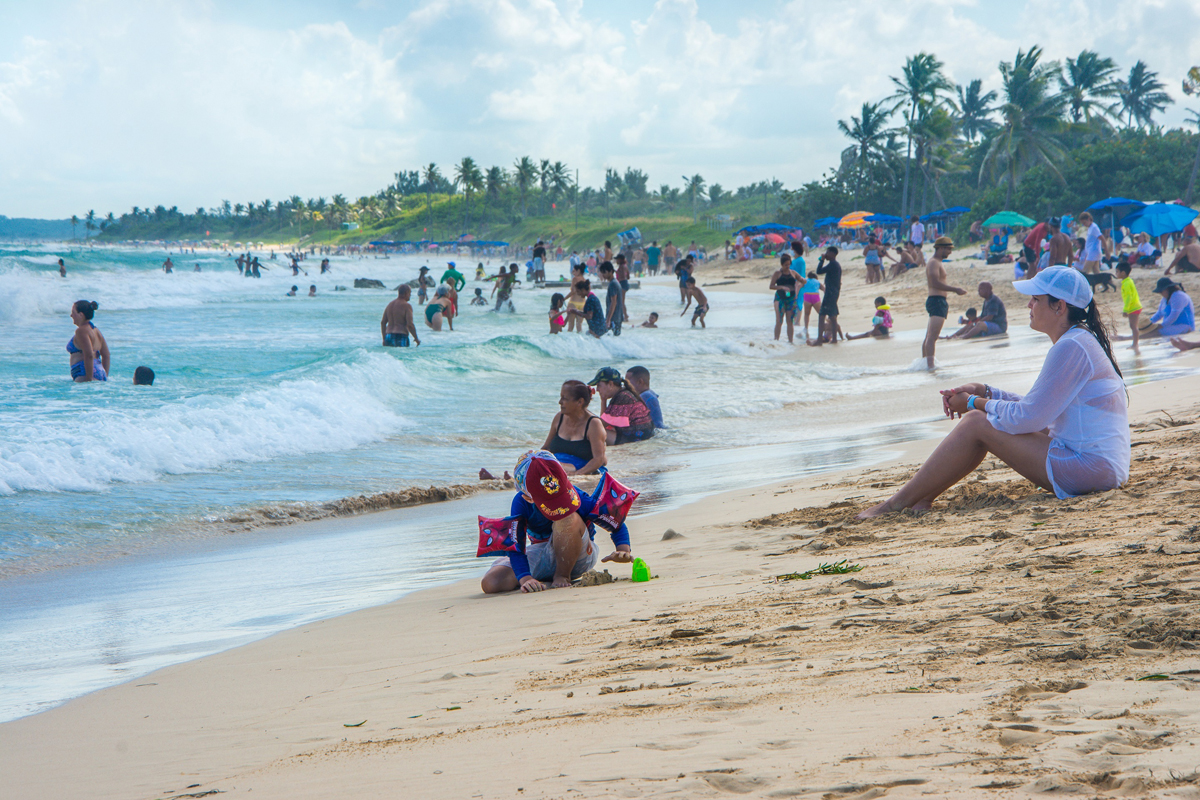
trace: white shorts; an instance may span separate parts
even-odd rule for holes
[[[539,542],[530,542],[525,549],[531,576],[542,583],[554,580],[556,565],[555,555],[549,540]],[[576,580],[594,567],[598,559],[598,552],[593,540],[588,536],[582,551],[571,572],[571,581]],[[493,562],[493,566],[502,565],[512,567],[508,557],[500,557]]]

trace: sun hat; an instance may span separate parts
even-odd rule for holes
[[[549,520],[554,521],[565,518],[579,509],[580,500],[573,486],[558,460],[549,451],[527,451],[519,460],[514,470],[514,479],[517,490],[532,502],[539,512]]]
[[[607,381],[620,384],[623,380],[621,373],[613,366],[601,368],[596,375],[587,385],[594,386],[603,381]]]
[[[1171,280],[1169,277],[1164,276],[1159,278],[1154,289],[1154,293],[1160,293],[1169,288],[1176,287],[1181,287],[1181,285]]]
[[[1066,302],[1070,305],[1082,309],[1086,308],[1093,299],[1093,292],[1088,282],[1082,273],[1072,267],[1057,265],[1041,270],[1033,279],[1014,281],[1013,288],[1019,293],[1030,296],[1044,294]]]
[[[934,242],[934,247],[945,246],[953,247],[954,243],[953,239],[947,236],[942,236],[937,238]]]

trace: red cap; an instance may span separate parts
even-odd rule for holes
[[[533,504],[542,515],[553,521],[565,518],[579,509],[580,501],[576,492],[560,463],[550,454],[544,451],[526,453],[518,463],[515,473],[518,489],[526,496],[532,499]]]

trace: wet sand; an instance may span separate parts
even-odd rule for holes
[[[1060,502],[990,460],[923,515],[895,514],[866,523],[852,517],[903,482],[937,441],[913,442],[893,466],[721,495],[637,520],[633,546],[658,577],[645,585],[628,582],[628,567],[610,568],[618,582],[526,596],[483,597],[472,580],[418,592],[401,601],[301,627],[241,648],[173,667],[0,727],[0,771],[12,796],[119,798],[206,796],[291,797],[719,797],[1007,797],[1049,792],[1102,796],[1196,797],[1200,708],[1192,692],[1200,678],[1200,476],[1196,470],[1198,377],[1131,387],[1134,464],[1128,486],[1099,495]],[[843,560],[863,568],[852,574],[775,579]]]

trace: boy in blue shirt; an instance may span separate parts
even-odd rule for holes
[[[633,366],[626,373],[625,378],[632,388],[637,392],[648,408],[655,428],[660,429],[666,428],[658,396],[655,392],[650,389],[650,374],[648,369],[643,366]]]

